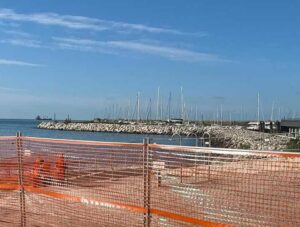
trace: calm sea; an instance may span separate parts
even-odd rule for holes
[[[164,144],[170,144],[179,145],[180,141],[178,136],[174,137],[157,135],[130,134],[118,133],[112,133],[90,132],[84,132],[68,131],[54,130],[38,129],[37,126],[40,122],[33,120],[15,120],[0,119],[0,136],[11,136],[15,135],[19,131],[25,136],[41,137],[46,138],[51,138],[70,139],[81,140],[102,141],[121,142],[138,143],[142,143],[144,137],[149,137],[153,143]],[[182,145],[191,146],[195,146],[195,138],[182,138]]]

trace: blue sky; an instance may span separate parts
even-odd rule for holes
[[[156,111],[156,94],[159,86],[165,115],[169,93],[172,93],[173,116],[178,112],[179,104],[180,87],[183,87],[185,107],[190,117],[195,117],[197,111],[205,116],[216,117],[218,109],[223,109],[224,118],[229,117],[229,112],[235,118],[247,117],[255,118],[257,92],[261,92],[262,114],[266,119],[270,118],[272,106],[274,119],[280,116],[299,117],[300,79],[299,72],[300,64],[300,24],[300,1],[260,0],[202,0],[186,1],[170,0],[158,1],[132,0],[120,1],[112,0],[108,1],[90,0],[86,1],[72,0],[55,0],[49,1],[29,0],[25,1],[1,0],[0,8],[0,118],[33,118],[38,114],[51,116],[55,111],[59,118],[65,118],[68,114],[75,119],[89,119],[95,116],[103,116],[115,109],[119,115],[125,114],[130,103],[132,113],[137,92],[141,92],[141,103],[144,116],[151,97],[153,117]]]

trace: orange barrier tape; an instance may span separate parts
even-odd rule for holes
[[[173,213],[156,209],[150,209],[150,213],[165,217],[176,220],[188,223],[195,224],[208,227],[228,227],[231,226],[226,224],[222,224],[206,221],[189,217],[180,215]]]
[[[14,136],[0,136],[0,141],[3,140],[14,140],[18,137]]]
[[[24,186],[25,191],[36,193],[50,197],[56,198],[59,199],[66,199],[76,201],[80,201],[80,198],[78,197],[64,194],[51,191],[45,190],[41,188],[37,188],[32,186]]]
[[[277,157],[292,158],[300,158],[300,153],[282,152],[257,152],[258,154],[262,154],[269,155]]]
[[[201,147],[179,146],[175,145],[169,145],[153,144],[149,144],[149,148],[152,149],[159,149],[172,151],[185,152],[199,152],[214,153],[218,154],[221,152],[223,153],[236,155],[237,154],[243,154],[240,152],[242,152],[246,155],[263,155],[279,157],[294,158],[300,158],[300,153],[293,152],[271,151],[248,150],[235,149],[223,148]]]
[[[98,200],[89,199],[71,195],[68,195],[61,193],[50,191],[40,188],[36,188],[32,186],[24,186],[25,191],[35,193],[53,198],[69,200],[79,202],[88,205],[100,206],[104,207],[120,209],[124,209],[141,213],[146,213],[147,209],[143,207],[125,204],[119,203],[102,201]],[[150,213],[154,214],[175,220],[180,221],[187,223],[199,225],[207,227],[230,227],[230,225],[211,222],[198,219],[164,211],[156,209],[150,209]],[[15,184],[0,184],[0,190],[16,190],[20,189],[19,185]]]
[[[39,142],[56,143],[63,144],[82,145],[88,145],[103,146],[122,147],[143,147],[143,144],[139,143],[128,143],[110,142],[91,141],[75,140],[59,139],[45,138],[27,137],[22,137],[22,140],[26,141]]]
[[[152,149],[159,149],[175,151],[185,152],[194,151],[198,148],[196,147],[187,147],[183,146],[169,145],[153,144],[149,144],[149,148]]]
[[[62,139],[44,138],[32,137],[20,137],[22,140],[27,141],[38,142],[57,143],[61,144],[84,145],[104,146],[119,147],[133,147],[140,148],[144,146],[142,143],[127,143],[111,142],[89,141],[76,140]],[[184,152],[193,152],[197,151],[201,152],[201,151],[205,150],[205,152],[218,153],[218,151],[221,151],[230,153],[235,154],[235,152],[242,152],[238,149],[226,149],[202,147],[193,147],[183,146],[169,145],[153,144],[149,144],[149,148],[154,149],[154,148],[168,150]],[[242,150],[246,153],[257,155],[267,155],[280,157],[293,158],[300,158],[300,153],[285,152],[281,152],[273,151],[275,152],[266,151],[246,150]],[[0,136],[0,140],[13,140],[18,137],[12,136],[3,136],[5,137]]]
[[[146,209],[142,207],[131,205],[124,204],[120,203],[103,201],[85,198],[77,196],[69,195],[64,194],[46,190],[41,188],[37,188],[30,186],[24,186],[25,191],[36,193],[50,197],[60,199],[72,200],[73,201],[80,202],[87,205],[101,206],[108,207],[112,208],[125,209],[138,212],[142,212],[142,213],[146,212]]]
[[[0,184],[0,190],[18,190],[20,188],[18,184]]]
[[[18,176],[8,176],[10,177],[6,177],[0,178],[0,182],[18,182],[18,178],[19,180]]]

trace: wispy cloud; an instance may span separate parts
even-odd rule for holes
[[[171,47],[147,44],[137,42],[125,41],[112,41],[108,43],[113,47],[117,48],[129,50],[148,54],[156,55],[173,60],[186,61],[221,61],[221,60],[217,55],[205,53],[198,52],[189,50]]]
[[[162,45],[154,44],[156,45],[133,41],[100,41],[85,39],[64,38],[58,37],[53,37],[59,47],[67,49],[74,49],[88,51],[94,51],[98,49],[103,50],[115,50],[113,51],[122,50],[127,50],[140,53],[155,55],[166,58],[172,60],[192,62],[207,61],[227,61],[220,58],[216,55],[207,53],[203,53],[190,50],[172,47]]]
[[[27,62],[14,60],[2,59],[0,59],[0,65],[4,65],[19,66],[24,66],[35,67],[39,67],[43,66],[43,65]]]
[[[0,40],[0,43],[8,44],[16,46],[21,46],[33,48],[42,48],[44,47],[39,41],[30,39],[3,39],[5,40]]]
[[[117,21],[105,20],[81,16],[62,15],[55,13],[40,13],[26,14],[18,13],[11,9],[0,9],[0,19],[8,21],[27,22],[31,22],[39,24],[47,25],[60,26],[65,27],[71,29],[85,29],[97,31],[111,30],[116,31],[133,31],[155,33],[164,33],[178,35],[193,35],[192,33],[187,33],[177,30],[173,29],[156,27],[140,24],[121,22]],[[205,33],[195,33],[194,35],[201,36],[206,35]]]
[[[4,30],[3,33],[10,35],[14,37],[30,38],[34,37],[35,36],[31,34],[23,31],[17,30]]]
[[[70,39],[56,38],[52,38],[56,41],[53,48],[56,48],[70,50],[79,51],[92,52],[96,52],[100,53],[117,55],[119,53],[114,50],[108,47],[105,42],[100,42],[97,44],[93,43],[93,41],[89,40],[80,40]]]
[[[42,43],[39,41],[31,39],[6,39],[0,40],[0,44],[1,43],[17,46],[21,46],[31,48],[65,49],[69,50],[91,52],[95,52],[107,54],[118,55],[127,51],[143,54],[153,55],[158,56],[172,60],[190,62],[210,61],[219,62],[224,62],[229,60],[222,59],[217,55],[208,53],[204,53],[190,50],[186,49],[167,46],[158,42],[154,43],[147,43],[140,41],[102,41],[86,39],[68,38],[57,37],[53,37],[54,42]]]
[[[8,35],[8,37],[1,40],[0,39],[0,43],[8,44],[16,46],[21,46],[33,48],[43,48],[47,47],[45,46],[41,43],[41,41],[36,40],[36,36],[32,34],[19,30],[13,30],[9,29],[11,30],[2,30],[3,33],[7,35]]]

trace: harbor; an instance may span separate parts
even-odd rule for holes
[[[198,226],[207,227],[300,227],[300,75],[300,33],[297,29],[300,25],[300,1],[272,1],[202,0],[182,1],[178,0],[160,1],[113,0],[107,1],[92,0],[86,1],[58,0],[44,1],[30,0],[24,1],[1,0],[0,8],[0,227],[172,227]]]

